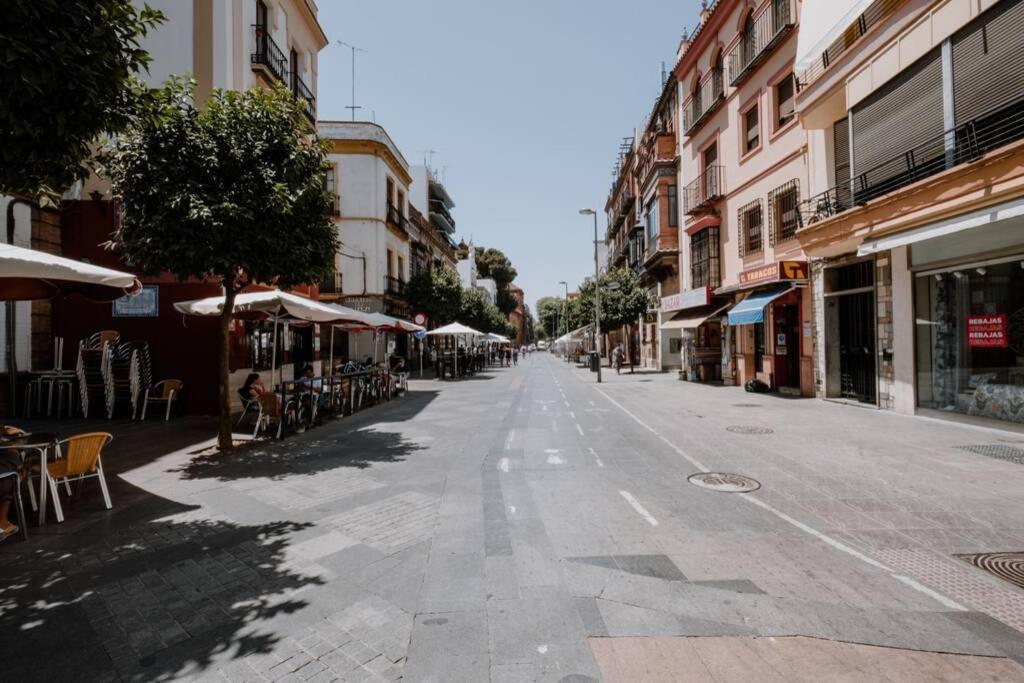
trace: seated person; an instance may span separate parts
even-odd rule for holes
[[[19,527],[9,520],[9,510],[14,499],[15,487],[19,485],[18,477],[9,477],[0,478],[0,542],[14,535],[19,531]],[[0,472],[18,472],[22,465],[21,458],[15,450],[5,449],[0,451]],[[7,436],[17,436],[25,434],[21,429],[0,425],[0,435]],[[24,519],[18,521],[24,524]]]
[[[250,373],[247,377],[242,387],[239,391],[240,395],[249,400],[254,400],[266,393],[266,388],[261,379],[258,373]]]

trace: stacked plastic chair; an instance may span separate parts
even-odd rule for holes
[[[110,331],[103,331],[92,335],[80,343],[77,370],[83,415],[88,418],[91,410],[102,408],[109,419],[113,413],[113,391],[110,368],[115,349],[119,343],[120,337],[118,333]]]

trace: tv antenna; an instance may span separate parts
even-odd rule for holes
[[[342,46],[350,48],[352,57],[352,105],[344,107],[351,110],[352,117],[352,121],[356,121],[356,111],[362,107],[356,105],[356,52],[362,52],[366,54],[367,50],[346,42],[338,40],[337,43]]]
[[[423,154],[423,162],[425,167],[430,168],[432,167],[434,155],[438,153],[436,150],[430,149],[425,150],[418,150],[418,152]]]

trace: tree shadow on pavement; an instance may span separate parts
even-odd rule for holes
[[[4,577],[0,585],[0,632],[5,634],[3,677],[7,680],[164,680],[201,675],[205,670],[245,656],[270,652],[280,637],[260,628],[260,622],[303,609],[307,603],[293,596],[298,589],[323,583],[319,577],[305,575],[286,566],[288,536],[310,525],[284,522],[247,526],[201,517],[195,509],[153,496],[153,505],[142,504],[154,517],[142,523],[136,509],[135,522],[115,531],[88,529],[73,536],[34,538],[0,567]]]
[[[224,481],[253,478],[281,479],[295,475],[310,474],[341,468],[365,469],[379,463],[397,463],[423,447],[397,433],[377,431],[367,427],[343,432],[336,430],[312,431],[284,441],[258,442],[238,448],[227,454],[203,455],[197,456],[183,466],[172,471],[187,479],[201,479],[212,478]]]

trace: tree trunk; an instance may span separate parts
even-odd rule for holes
[[[233,435],[231,411],[230,406],[231,402],[229,380],[229,332],[236,292],[233,287],[225,287],[225,303],[219,321],[219,419],[218,444],[221,451],[231,450],[233,443]]]

